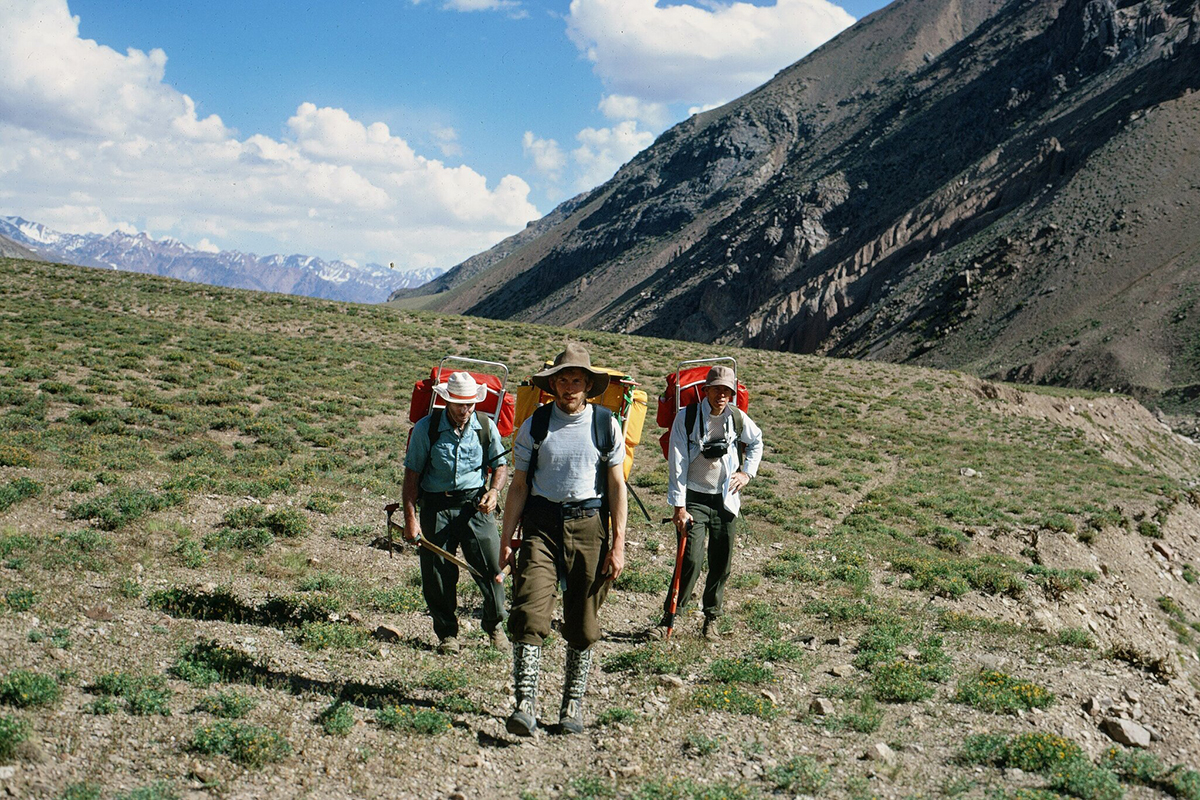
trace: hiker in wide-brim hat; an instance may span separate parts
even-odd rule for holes
[[[564,351],[556,356],[552,366],[532,375],[530,381],[536,386],[549,394],[555,394],[550,383],[551,376],[568,369],[580,369],[587,373],[592,383],[587,395],[590,398],[602,395],[608,387],[610,376],[607,372],[591,368],[590,353],[579,343],[569,343]]]
[[[491,578],[499,573],[499,533],[495,514],[507,473],[502,440],[495,421],[475,407],[486,398],[488,389],[467,372],[458,370],[432,388],[445,406],[437,405],[413,426],[404,459],[405,472],[402,493],[406,540],[422,539],[455,555],[461,547],[463,560],[476,570],[475,581],[482,594],[482,628],[488,635],[491,646],[502,650],[510,647],[502,625],[506,618],[504,589]],[[451,654],[459,652],[457,608],[458,567],[422,547],[420,554],[422,591],[438,641],[438,653]]]
[[[501,565],[513,561],[512,608],[508,623],[513,643],[514,710],[505,722],[508,732],[531,737],[538,727],[536,706],[543,647],[552,631],[552,616],[562,574],[562,623],[557,633],[566,644],[559,731],[566,734],[584,731],[583,704],[593,660],[593,646],[601,637],[599,612],[610,587],[624,569],[626,502],[624,478],[625,445],[620,424],[608,409],[585,399],[601,395],[609,385],[609,374],[592,368],[587,349],[572,343],[554,359],[553,365],[532,376],[532,382],[554,399],[535,410],[514,436],[514,477],[507,494],[501,538]],[[523,533],[514,550],[513,536],[519,525]]]
[[[483,402],[487,394],[487,386],[478,384],[470,373],[463,371],[451,373],[446,381],[437,384],[432,388],[435,394],[447,403],[462,404],[474,404]]]

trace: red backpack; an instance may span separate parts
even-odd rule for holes
[[[498,400],[503,389],[503,381],[499,376],[486,373],[469,372],[477,383],[487,387],[487,394],[483,401],[476,405],[476,412],[482,412],[493,417],[500,435],[505,438],[513,432],[516,407],[516,399],[513,393],[505,392],[502,401]],[[433,367],[431,371],[430,377],[417,381],[414,385],[410,402],[409,419],[413,423],[425,416],[434,408],[444,408],[444,402],[434,394],[433,389],[435,385],[448,379],[451,373],[459,370],[446,367]],[[500,402],[499,414],[495,413]]]
[[[671,373],[667,376],[665,393],[659,397],[656,419],[658,425],[666,429],[659,439],[664,458],[666,459],[669,447],[670,431],[675,417],[679,410],[676,406],[676,391],[677,385],[679,390],[679,406],[684,409],[697,405],[704,397],[703,386],[712,364],[687,368]],[[749,396],[745,386],[739,379],[734,404],[743,413],[748,412]]]

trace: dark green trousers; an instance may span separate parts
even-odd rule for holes
[[[609,538],[599,512],[576,518],[564,518],[561,512],[540,505],[536,502],[527,505],[522,522],[523,536],[513,577],[512,613],[508,623],[511,638],[516,643],[540,646],[551,631],[551,621],[560,574],[564,580],[562,637],[575,650],[585,650],[600,639],[601,633],[598,612],[608,593],[610,582],[606,580],[603,571],[609,547]]]
[[[702,611],[707,618],[717,618],[723,611],[724,589],[731,573],[737,517],[724,508],[721,496],[717,494],[708,495],[688,490],[685,509],[693,516],[693,527],[689,534],[681,570],[677,614],[681,614],[695,588],[705,557],[705,544],[707,539],[708,570],[702,599]],[[664,601],[664,614],[668,613],[669,603]]]
[[[420,509],[420,519],[423,535],[431,542],[456,555],[460,547],[463,559],[486,577],[481,579],[473,576],[482,593],[482,628],[489,632],[506,619],[503,586],[491,578],[499,572],[499,537],[495,516],[480,513],[471,502],[440,509],[435,502],[425,502]],[[433,620],[435,634],[439,639],[449,636],[457,636],[459,627],[456,615],[459,568],[422,547],[420,555],[423,595]]]

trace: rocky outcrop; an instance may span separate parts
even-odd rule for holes
[[[955,0],[897,0],[740,100],[680,123],[536,237],[503,254],[433,308],[675,338],[967,368],[986,374],[1133,391],[1144,399],[1200,383],[1200,361],[1182,354],[1200,311],[1169,324],[1161,300],[1200,283],[1180,258],[1200,246],[1194,199],[1200,165],[1187,149],[1200,118],[1197,2],[1082,0],[963,2]],[[1131,316],[1153,333],[1135,338],[1128,333]]]

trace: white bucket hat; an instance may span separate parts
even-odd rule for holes
[[[447,403],[468,404],[475,404],[483,401],[487,394],[487,386],[478,384],[472,375],[468,372],[460,371],[451,374],[447,380],[434,386],[433,391]]]

